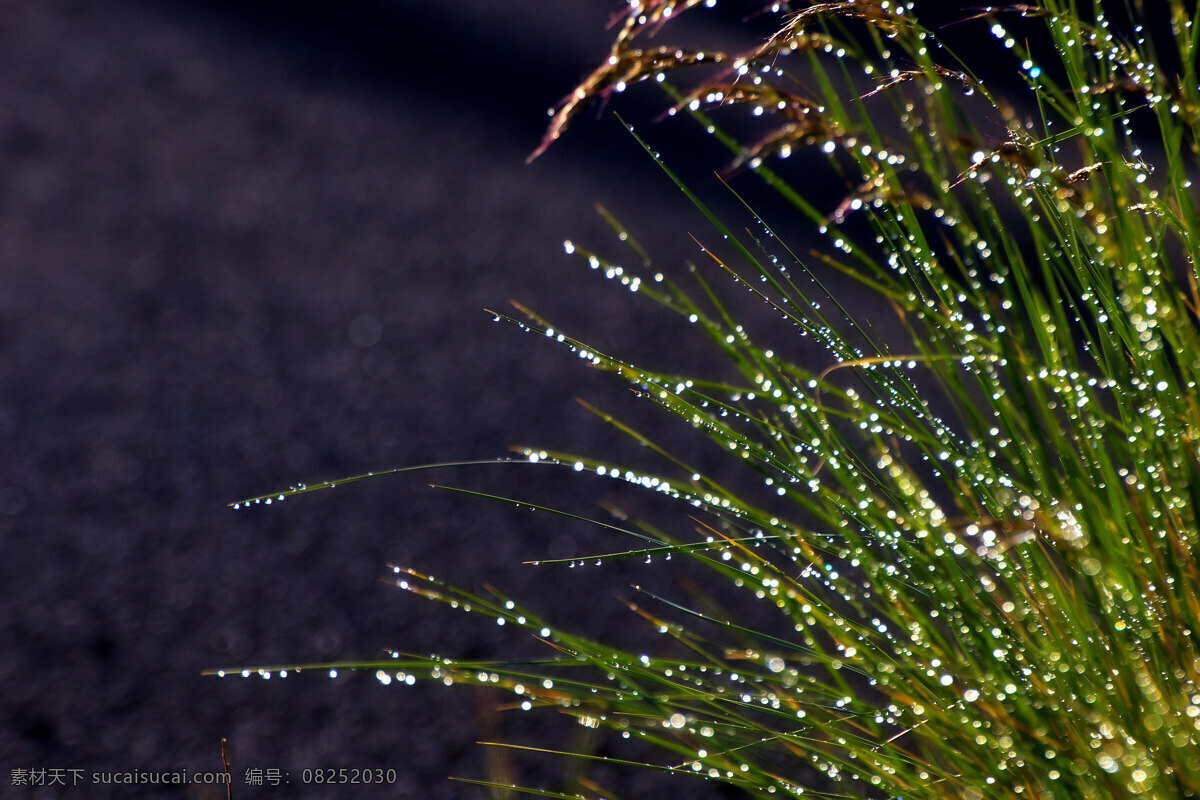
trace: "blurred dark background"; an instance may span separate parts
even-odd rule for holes
[[[704,224],[611,117],[587,113],[549,154],[527,167],[552,105],[607,52],[605,24],[620,4],[596,0],[300,3],[0,0],[0,582],[0,749],[5,797],[225,797],[223,788],[10,787],[14,769],[221,770],[220,740],[227,737],[237,797],[485,797],[487,792],[445,778],[499,775],[475,741],[526,733],[562,744],[553,720],[523,721],[489,711],[503,700],[466,689],[382,686],[370,675],[253,680],[202,677],[206,667],[372,658],[388,648],[482,658],[526,645],[381,582],[387,562],[406,563],[478,588],[489,582],[557,610],[578,629],[619,634],[639,625],[614,598],[632,580],[618,571],[531,570],[522,560],[614,549],[596,532],[428,489],[433,480],[594,510],[621,489],[523,467],[484,467],[387,478],[238,513],[225,505],[242,497],[367,470],[453,459],[504,456],[511,445],[531,443],[620,455],[620,437],[573,402],[580,395],[616,410],[635,405],[620,383],[588,370],[562,349],[494,323],[484,311],[517,299],[607,348],[666,364],[700,356],[664,344],[660,316],[562,251],[564,237],[608,247],[613,237],[592,207],[602,201],[670,265],[696,252],[686,233]],[[331,788],[297,786],[299,770],[316,767],[393,767],[396,786]],[[247,787],[247,768],[289,770],[289,787]],[[515,776],[554,786],[557,767],[533,760]],[[621,106],[635,120],[659,100],[653,92]]]
[[[407,564],[476,588],[497,584],[569,626],[639,646],[650,634],[615,598],[663,567],[530,568],[522,561],[611,551],[623,545],[587,527],[427,488],[430,482],[453,484],[596,514],[602,502],[655,506],[616,484],[526,465],[456,468],[384,478],[235,513],[226,503],[297,484],[404,465],[504,456],[525,443],[638,460],[639,452],[574,401],[580,396],[647,426],[662,420],[614,379],[587,369],[562,348],[495,323],[485,311],[516,299],[602,349],[658,367],[709,369],[709,352],[645,303],[563,253],[562,239],[621,253],[593,205],[602,202],[676,275],[698,250],[687,234],[712,237],[708,226],[610,115],[586,112],[545,156],[526,166],[547,122],[546,111],[607,54],[607,22],[625,4],[603,0],[269,2],[0,0],[0,586],[0,760],[5,797],[221,798],[224,788],[11,787],[12,769],[221,770],[220,739],[228,739],[236,797],[486,798],[488,794],[445,777],[512,777],[560,789],[561,764],[533,757],[491,762],[475,741],[499,738],[566,746],[579,727],[550,714],[494,713],[508,699],[466,688],[383,686],[370,675],[203,678],[204,668],[374,658],[387,648],[473,658],[534,651],[524,637],[411,596],[382,582],[387,563]],[[720,189],[712,173],[726,158],[679,121],[652,125],[662,96],[641,88],[615,104],[702,190]],[[298,786],[300,770],[320,767],[396,769],[399,782],[386,788]],[[689,13],[691,31],[729,46],[719,25],[740,11]],[[249,787],[242,779],[247,768],[290,771],[290,787]],[[642,777],[612,779],[634,796],[666,796]],[[697,781],[688,796],[724,796]],[[754,182],[735,176],[736,188],[756,198]]]

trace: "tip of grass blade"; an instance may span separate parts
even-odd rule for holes
[[[444,468],[504,464],[533,464],[538,462],[525,458],[497,457],[499,458],[428,463],[368,472],[360,474],[313,484],[297,484],[285,490],[239,500],[226,504],[233,509],[240,509],[255,505],[270,505],[284,500],[289,497],[375,478],[387,477],[410,472],[417,472]]]

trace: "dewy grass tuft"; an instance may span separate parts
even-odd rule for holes
[[[545,644],[544,660],[468,662],[398,653],[383,662],[321,665],[321,669],[370,669],[384,681],[486,684],[512,694],[512,708],[573,716],[582,725],[634,743],[637,756],[575,755],[676,776],[681,797],[720,782],[754,797],[1023,798],[1200,797],[1200,567],[1198,563],[1200,299],[1196,273],[1200,220],[1192,183],[1200,153],[1200,91],[1196,71],[1200,27],[1184,0],[1167,0],[1169,25],[1142,20],[1139,4],[1057,0],[972,11],[951,28],[924,26],[916,3],[878,0],[769,6],[776,32],[742,54],[656,44],[655,36],[702,0],[633,0],[616,31],[611,57],[562,102],[539,152],[563,134],[579,109],[644,80],[665,88],[664,108],[729,146],[734,171],[754,173],[794,211],[788,230],[807,226],[824,245],[796,253],[759,217],[756,231],[739,233],[672,171],[673,153],[647,150],[714,226],[699,263],[682,278],[656,266],[611,213],[603,212],[630,253],[620,264],[569,241],[564,248],[621,288],[648,297],[712,342],[722,377],[668,374],[603,353],[523,308],[503,318],[553,338],[593,367],[614,373],[681,424],[646,434],[596,409],[599,417],[662,459],[657,472],[581,455],[526,449],[524,460],[623,481],[683,504],[674,530],[634,521],[596,523],[627,542],[583,560],[686,559],[706,581],[682,598],[669,586],[640,585],[631,611],[665,636],[661,652],[631,652],[568,630],[498,592],[482,596],[399,565],[392,576],[397,587],[528,633]],[[732,307],[748,293],[820,350],[819,363],[803,363],[761,343]],[[748,480],[722,481],[673,454],[671,438],[701,436],[737,459]],[[893,309],[905,337],[883,339],[858,312],[859,300],[825,288],[836,274]],[[844,191],[826,204],[786,167],[796,156],[824,163]],[[604,797],[596,781],[581,777],[566,787],[527,787],[528,793],[550,797]],[[742,113],[759,122],[749,139],[733,133]],[[1010,75],[996,90],[983,75]],[[764,605],[779,624],[762,624]]]

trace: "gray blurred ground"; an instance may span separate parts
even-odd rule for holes
[[[228,738],[237,797],[479,798],[484,792],[444,778],[490,774],[478,738],[531,723],[496,719],[472,690],[384,687],[368,676],[250,680],[201,677],[212,666],[374,657],[384,647],[481,657],[524,644],[381,583],[387,561],[409,564],[477,586],[490,582],[543,601],[585,630],[619,632],[635,624],[615,599],[629,576],[531,573],[522,560],[613,548],[588,531],[427,489],[432,480],[573,503],[587,513],[614,491],[518,467],[450,470],[360,484],[241,513],[225,503],[287,485],[393,466],[504,455],[510,445],[533,442],[591,452],[620,451],[613,434],[572,401],[581,395],[616,408],[631,404],[626,390],[561,351],[493,322],[482,310],[515,298],[607,346],[667,362],[654,313],[563,254],[560,240],[612,241],[591,205],[603,201],[671,260],[695,250],[685,233],[702,229],[694,213],[611,120],[589,121],[541,160],[525,167],[551,105],[604,53],[609,4],[588,2],[329,3],[275,10],[268,5],[0,0],[0,680],[0,794],[10,797],[225,797],[223,788],[9,787],[13,769],[221,770],[219,741]],[[315,767],[380,767],[398,770],[396,786],[329,788],[296,785],[300,770]],[[246,768],[288,770],[290,787],[246,787]]]

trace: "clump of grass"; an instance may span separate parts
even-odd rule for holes
[[[645,80],[662,84],[668,113],[689,116],[731,148],[734,171],[755,173],[793,209],[788,231],[806,225],[824,245],[797,253],[759,216],[756,231],[738,235],[680,182],[714,227],[705,258],[683,285],[651,267],[639,247],[621,264],[567,243],[593,267],[691,322],[738,377],[682,376],[639,367],[593,349],[524,310],[514,322],[554,338],[737,458],[748,480],[719,481],[672,456],[669,429],[650,437],[600,415],[663,458],[659,474],[571,454],[526,450],[525,457],[624,480],[684,504],[680,530],[598,523],[641,538],[642,545],[600,558],[676,555],[701,569],[712,589],[744,605],[671,599],[670,587],[643,586],[633,610],[669,638],[662,652],[629,652],[569,630],[499,593],[481,597],[408,568],[394,568],[398,587],[528,631],[547,645],[546,661],[505,664],[402,655],[369,667],[381,675],[503,687],[526,710],[554,710],[645,745],[637,764],[690,780],[725,783],[753,797],[1054,798],[1191,797],[1200,795],[1200,602],[1198,588],[1200,297],[1195,270],[1200,223],[1191,182],[1200,148],[1200,90],[1195,69],[1200,26],[1182,0],[1157,5],[1169,19],[1144,19],[1141,6],[1059,0],[978,11],[954,30],[975,30],[979,46],[953,52],[908,3],[869,0],[772,7],[778,31],[745,54],[656,45],[653,37],[701,0],[634,0],[617,31],[611,57],[560,105],[542,148],[557,138],[584,104]],[[823,351],[818,363],[800,363],[760,343],[730,308],[730,292],[749,293]],[[824,288],[835,273],[884,301],[906,335],[884,338],[857,312],[857,299]],[[817,161],[842,192],[832,203],[809,192]],[[728,132],[745,110],[766,124],[741,137]],[[986,78],[1008,69],[1019,89],[993,92]],[[529,789],[542,797],[597,796],[602,789],[580,785],[577,794]],[[765,627],[746,609],[766,606],[780,623]]]

